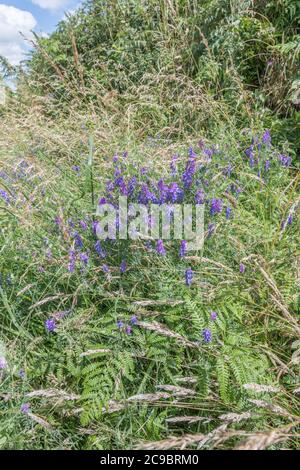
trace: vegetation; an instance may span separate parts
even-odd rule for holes
[[[33,51],[24,65],[14,68],[2,59],[3,76],[16,78],[17,89],[7,93],[6,105],[0,107],[0,316],[0,446],[4,449],[124,449],[143,448],[258,449],[299,448],[300,261],[299,242],[299,50],[299,3],[291,0],[269,1],[182,0],[154,1],[89,0],[77,12],[60,23],[50,38],[35,38]],[[187,254],[181,241],[125,240],[99,242],[96,235],[98,202],[116,202],[119,195],[127,195],[131,203],[195,203],[205,207],[205,240],[202,250]]]

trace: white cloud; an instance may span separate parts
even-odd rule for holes
[[[44,9],[53,10],[58,10],[63,8],[67,6],[70,1],[71,0],[31,0],[32,3],[39,6]]]
[[[21,32],[28,38],[32,37],[31,30],[35,27],[37,23],[34,17],[30,12],[21,10],[17,8],[3,4],[0,4],[0,55],[6,57],[12,65],[16,65],[23,59],[27,47],[23,37],[19,34]]]

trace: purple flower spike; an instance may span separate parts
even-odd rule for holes
[[[196,192],[195,199],[196,204],[204,204],[205,200],[205,194],[203,190],[204,189],[200,189]]]
[[[271,143],[271,135],[270,130],[267,129],[264,133],[262,137],[262,142],[266,145],[270,145]]]
[[[172,160],[170,164],[171,174],[173,176],[175,176],[177,171],[176,164],[177,157],[175,154],[172,158]]]
[[[191,286],[193,279],[193,272],[191,268],[188,268],[185,273],[186,284],[189,288]]]
[[[83,230],[87,230],[88,226],[86,222],[83,220],[81,220],[80,223],[80,225]]]
[[[223,207],[223,201],[221,199],[213,198],[211,202],[211,209],[210,211],[212,215],[213,215],[217,214],[221,212]]]
[[[127,335],[131,335],[132,334],[132,330],[131,326],[127,326],[126,329],[126,333]]]
[[[186,254],[187,246],[187,242],[186,240],[182,240],[181,242],[179,254],[182,259]]]
[[[241,274],[244,274],[246,269],[246,266],[242,263],[241,262],[239,269]]]
[[[289,167],[290,166],[292,161],[291,157],[284,155],[280,154],[279,157],[278,156],[280,162],[282,166],[287,167]]]
[[[196,163],[194,158],[190,158],[190,159],[187,164],[184,172],[182,176],[182,180],[185,188],[188,189],[190,188],[193,182],[193,178],[196,171]]]
[[[125,260],[124,259],[121,263],[120,267],[120,271],[122,274],[126,272],[127,268],[127,264]]]
[[[107,265],[105,264],[103,265],[102,266],[102,271],[107,274],[109,271],[109,269]]]
[[[76,254],[74,250],[70,250],[69,255],[69,262],[68,269],[70,273],[74,272],[76,264]]]
[[[123,328],[124,324],[122,320],[118,320],[117,322],[117,326],[119,329]]]
[[[106,257],[106,253],[104,249],[103,249],[99,240],[95,243],[94,248],[97,253],[101,258],[105,258]]]
[[[213,311],[212,311],[210,315],[211,320],[214,321],[216,320],[218,315],[217,316],[217,312]]]
[[[20,409],[22,413],[27,414],[30,412],[30,405],[29,403],[25,403],[21,405]]]
[[[226,218],[227,220],[230,219],[231,214],[232,210],[230,207],[226,207]]]
[[[84,265],[87,265],[89,260],[89,257],[87,253],[80,253],[80,259]]]
[[[9,204],[10,200],[8,193],[4,190],[1,189],[0,191],[0,195],[4,200],[7,203],[5,204]]]
[[[183,200],[184,194],[183,190],[180,188],[176,182],[174,182],[170,184],[167,190],[168,191],[168,195],[167,196],[170,201],[174,203],[179,202],[180,202]]]
[[[48,332],[54,332],[56,329],[56,323],[54,319],[47,319],[45,322],[45,327]]]
[[[164,247],[163,241],[162,240],[158,240],[156,246],[156,250],[159,255],[164,256],[166,255],[166,251]]]
[[[136,315],[133,315],[130,320],[130,321],[132,325],[136,325],[138,320]]]
[[[204,329],[202,334],[203,336],[204,341],[207,343],[211,342],[212,340],[212,335],[210,330],[208,329]]]

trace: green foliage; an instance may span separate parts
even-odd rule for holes
[[[20,75],[20,91],[26,89],[42,95],[49,94],[51,98],[60,103],[60,111],[68,112],[70,102],[75,103],[79,100],[81,107],[97,106],[99,113],[114,113],[128,125],[128,116],[124,116],[124,109],[130,108],[130,121],[135,130],[145,133],[150,126],[153,133],[161,132],[166,136],[206,131],[213,133],[215,121],[223,121],[243,129],[252,112],[252,124],[257,125],[257,121],[265,121],[265,127],[276,126],[276,112],[280,112],[281,116],[293,118],[298,108],[298,101],[293,98],[299,70],[299,4],[293,1],[267,2],[209,0],[194,2],[184,0],[136,2],[138,1],[97,1],[85,1],[81,9],[61,22],[55,32],[48,38],[36,38],[36,47],[28,64],[28,76]],[[289,138],[294,126],[284,126],[284,135]],[[262,102],[269,111],[268,117],[260,110]]]
[[[243,430],[249,438],[277,428],[285,440],[272,446],[296,449],[299,420],[299,349],[297,318],[300,311],[299,286],[299,160],[299,6],[293,0],[270,1],[182,0],[154,1],[89,0],[76,13],[66,18],[49,38],[35,38],[36,46],[25,69],[12,69],[1,59],[4,74],[17,76],[17,91],[8,97],[8,105],[0,117],[0,359],[0,447],[6,449],[131,449],[142,441],[151,441],[202,433],[208,437],[206,448],[234,448]],[[106,244],[105,258],[95,250],[94,213],[98,198],[104,196],[107,180],[116,178],[113,157],[117,155],[126,183],[132,175],[153,186],[162,178],[169,184],[174,180],[169,170],[173,154],[177,154],[177,178],[181,185],[189,146],[197,153],[197,185],[186,196],[186,202],[194,203],[196,187],[205,190],[205,244],[194,256],[179,257],[179,241],[166,241],[167,256],[158,256],[153,242],[150,248],[140,240]],[[211,198],[222,198],[224,207],[220,215],[211,215]],[[222,434],[216,443],[210,433],[226,422],[231,439]],[[194,280],[190,287],[185,284],[185,270],[191,266]],[[56,320],[55,333],[45,330],[46,319]],[[263,142],[265,128],[271,129],[272,141]],[[279,162],[283,155],[292,157],[289,167]],[[209,328],[213,341],[205,342],[203,333]],[[127,260],[127,272],[120,274],[121,260]],[[20,410],[23,404],[30,404],[30,414]],[[76,254],[76,265],[70,269],[74,250]],[[225,215],[225,208],[232,209],[228,219]],[[245,273],[240,273],[240,263],[245,264]],[[88,255],[86,263],[79,256]]]

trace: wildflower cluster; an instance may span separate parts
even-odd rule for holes
[[[156,178],[153,169],[137,165],[126,151],[120,156],[115,154],[111,163],[111,178],[100,180],[97,205],[109,204],[118,210],[119,196],[126,196],[129,202],[128,213],[130,219],[134,202],[146,206],[167,204],[169,208],[169,219],[173,216],[173,204],[189,204],[205,206],[205,231],[206,243],[213,244],[220,226],[228,230],[238,211],[239,200],[243,192],[243,183],[239,173],[235,171],[237,157],[215,145],[210,146],[201,141],[195,147],[189,147],[188,151],[172,156],[168,172]],[[188,243],[186,239],[179,240],[147,239],[136,242],[106,239],[98,239],[99,223],[95,214],[84,209],[76,208],[72,213],[62,205],[57,209],[51,220],[51,226],[43,240],[42,251],[44,258],[41,263],[35,263],[39,275],[47,275],[47,271],[60,259],[59,263],[70,277],[82,276],[87,280],[92,273],[97,273],[100,282],[111,284],[117,280],[128,281],[134,271],[135,259],[139,251],[139,263],[143,264],[144,256],[154,264],[159,262],[161,266],[166,266],[171,258],[176,260],[181,287],[192,292],[197,291],[199,276],[197,267],[192,266],[189,260]],[[245,152],[253,172],[266,180],[270,171],[277,168],[285,169],[291,165],[291,157],[276,153],[272,147],[270,134],[267,130],[261,138],[255,137]],[[0,176],[10,188],[9,194],[5,189],[1,189],[0,195],[5,205],[9,204],[18,199],[15,191],[13,175],[2,173]],[[56,332],[59,323],[64,317],[52,316],[43,321],[46,331],[50,333]],[[134,318],[128,325],[124,325],[122,320],[118,320],[118,328],[130,335],[135,324]],[[23,163],[18,168],[18,178],[26,179],[32,171]],[[82,168],[75,164],[72,168],[75,177],[79,182],[83,173]],[[246,265],[237,258],[236,270],[242,274],[246,272]],[[295,209],[283,223],[284,228],[292,224],[295,216]],[[203,340],[210,343],[212,336],[208,329],[203,332]],[[150,229],[154,221],[152,214],[147,216],[147,224]],[[212,311],[211,320],[216,321],[216,314]],[[38,257],[35,251],[31,256]]]

